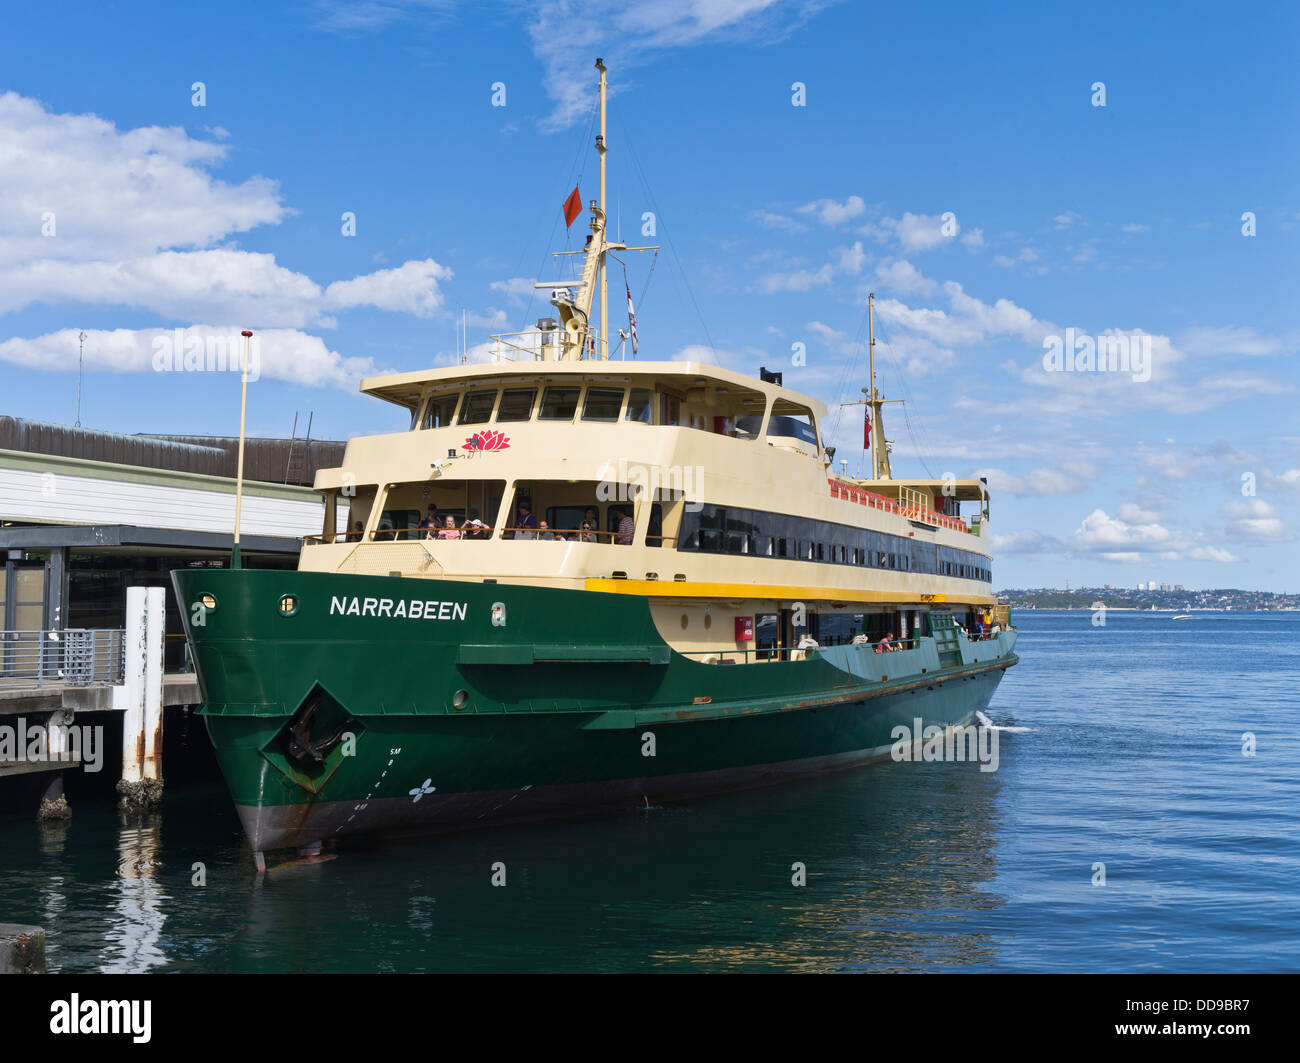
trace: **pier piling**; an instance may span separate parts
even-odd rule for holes
[[[162,709],[162,654],[164,631],[164,589],[134,587],[127,590],[124,680],[120,693],[124,709],[122,777],[117,787],[123,809],[134,812],[150,811],[161,804],[163,789],[161,758],[163,718]]]

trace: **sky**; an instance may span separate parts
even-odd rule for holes
[[[361,377],[454,364],[462,313],[471,358],[484,358],[490,333],[525,329],[553,310],[531,288],[565,268],[552,252],[581,248],[584,221],[566,231],[560,207],[576,183],[587,201],[598,191],[590,128],[598,55],[610,69],[609,208],[614,235],[663,250],[625,255],[643,360],[697,359],[756,374],[763,365],[829,406],[825,436],[856,473],[863,454],[860,392],[866,381],[866,297],[876,293],[877,383],[884,394],[895,476],[987,476],[991,489],[995,587],[1180,585],[1299,591],[1300,427],[1297,408],[1300,72],[1300,10],[1292,5],[1150,4],[998,5],[702,0],[621,5],[595,0],[456,3],[451,0],[304,0],[287,4],[78,3],[11,8],[0,44],[0,413],[70,424],[78,418],[78,333],[86,332],[80,410],[83,426],[128,432],[233,434],[238,430],[239,374],[169,369],[176,337],[224,340],[255,329],[258,378],[249,386],[249,433],[286,436],[311,413],[313,437],[339,439],[406,428],[401,410],[357,393]],[[626,326],[618,271],[611,278],[611,328]]]

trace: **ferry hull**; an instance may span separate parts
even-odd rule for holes
[[[1005,668],[1015,663],[1013,631],[942,656],[930,638],[912,650],[880,655],[860,646],[831,647],[807,660],[718,666],[673,653],[656,631],[644,597],[545,588],[296,572],[207,570],[175,572],[204,700],[207,727],[250,843],[256,851],[305,846],[365,834],[413,830],[452,831],[483,825],[609,812],[764,785],[889,758],[897,726],[965,726],[988,703]],[[422,603],[419,620],[391,615],[415,593]],[[206,593],[217,603],[212,610],[193,609]],[[295,600],[291,616],[278,603],[287,594]]]

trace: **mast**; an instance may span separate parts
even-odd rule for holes
[[[877,392],[874,358],[874,325],[873,321],[874,301],[873,291],[868,298],[870,388],[862,390],[867,396],[867,407],[871,411],[872,421],[872,479],[892,479],[892,472],[883,427],[881,412],[885,399]]]
[[[576,285],[562,282],[536,282],[534,288],[551,288],[551,304],[556,308],[560,329],[560,340],[555,360],[608,359],[610,355],[608,330],[607,252],[612,251],[658,251],[659,245],[629,247],[619,239],[608,241],[606,210],[606,121],[607,71],[602,59],[597,58],[595,66],[599,73],[600,132],[595,138],[595,147],[599,157],[599,198],[589,202],[591,236],[582,252],[555,252],[556,255],[582,254],[584,258],[580,279]],[[599,344],[592,345],[590,320],[594,309],[595,293],[599,285],[600,293]]]
[[[602,221],[606,218],[606,114],[607,72],[602,59],[597,57],[595,66],[599,73],[599,96],[600,132],[595,146],[599,156],[599,208]],[[605,360],[609,358],[608,339],[608,312],[607,267],[606,256],[602,250],[599,261],[600,293],[600,357]]]

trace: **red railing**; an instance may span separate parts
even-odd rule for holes
[[[933,525],[967,533],[971,531],[966,522],[958,518],[932,510],[915,507],[905,507],[896,501],[840,480],[828,479],[832,497],[892,513]]]

